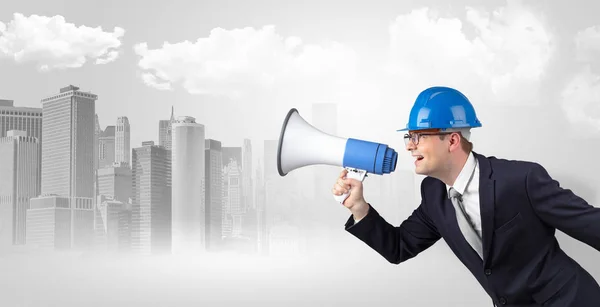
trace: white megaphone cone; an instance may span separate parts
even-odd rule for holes
[[[334,136],[323,132],[306,122],[294,107],[288,113],[284,121],[279,139],[277,157],[277,168],[280,176],[284,176],[292,170],[311,165],[330,165],[343,167],[349,171],[347,177],[363,181],[367,173],[382,174],[392,173],[395,169],[397,160],[397,152],[386,145],[356,139]],[[334,195],[335,199],[342,204],[349,194]]]

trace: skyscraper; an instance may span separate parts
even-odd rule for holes
[[[233,161],[236,161],[237,165],[241,168],[243,163],[242,156],[242,147],[222,147],[223,166],[226,166]]]
[[[244,213],[242,205],[242,192],[241,183],[242,179],[241,173],[241,169],[236,160],[233,161],[223,167],[223,200],[224,204],[223,209],[223,236],[228,237],[240,237],[242,230],[242,221]]]
[[[257,251],[258,228],[257,224],[258,222],[258,211],[254,202],[255,183],[252,178],[253,172],[253,155],[252,142],[248,139],[244,139],[243,148],[242,182],[243,203],[244,211],[242,226],[242,236],[247,238],[251,241],[251,245],[254,251]]]
[[[131,248],[132,252],[146,255],[160,253],[169,253],[171,249],[171,152],[162,147],[153,145],[149,145],[132,149],[132,188],[133,192],[132,199],[131,228]]]
[[[124,117],[118,117],[117,122],[115,128],[115,163],[120,164],[123,162],[130,166],[130,125],[127,117],[123,116]]]
[[[243,143],[243,147],[242,178],[243,200],[243,205],[246,211],[249,209],[254,209],[255,207],[253,201],[253,191],[254,191],[252,179],[253,170],[252,163],[253,156],[252,153],[252,144],[250,139],[244,139]]]
[[[195,122],[195,118],[187,116],[181,116],[172,125],[172,177],[173,181],[172,208],[172,226],[173,254],[193,252],[193,253],[205,250],[205,236],[206,228],[204,183],[205,177],[205,132],[204,125]]]
[[[132,172],[130,167],[124,163],[120,165],[114,164],[114,166],[102,168],[98,170],[98,195],[110,197],[110,198],[126,203],[131,196],[132,190]]]
[[[27,132],[27,136],[36,137],[40,143],[41,142],[42,136],[42,108],[20,107],[15,107],[13,100],[0,100],[0,137],[7,136],[7,132],[11,130],[23,131]]]
[[[60,89],[60,93],[41,100],[43,107],[42,152],[42,180],[41,193],[72,197],[94,197],[94,154],[95,114],[95,102],[98,96],[91,93],[79,91],[78,87],[71,85]]]
[[[39,195],[39,149],[40,145],[38,139],[27,135],[26,131],[16,131],[12,130],[7,132],[7,136],[0,138],[0,187],[0,245],[20,245],[25,244],[26,220],[26,213],[29,206],[30,199]]]
[[[222,182],[223,178],[222,165],[221,142],[210,139],[206,139],[205,144],[205,186],[206,230],[206,246],[207,250],[212,251],[220,247],[222,236],[222,201],[223,197]]]
[[[271,249],[270,245],[269,236],[273,226],[278,220],[279,211],[281,211],[274,196],[277,194],[278,188],[278,184],[281,180],[277,170],[277,156],[278,140],[265,140],[263,150],[263,165],[261,193],[261,208],[259,208],[259,230],[260,250],[267,255]]]
[[[26,241],[30,244],[42,247],[67,248],[89,248],[93,238],[93,229],[95,182],[95,103],[98,95],[80,91],[78,87],[70,85],[60,89],[59,93],[42,100],[43,111],[42,148],[41,196],[31,199],[30,208],[27,212]]]
[[[98,157],[99,163],[98,168],[103,168],[112,166],[115,161],[115,155],[116,151],[115,146],[115,126],[107,126],[104,131],[100,134],[98,142],[99,143],[98,148]]]
[[[169,120],[160,120],[159,123],[159,145],[164,147],[169,150],[173,149],[172,148],[172,125],[175,121],[174,113],[174,109],[172,106],[172,109],[171,116]]]
[[[106,251],[128,251],[127,245],[131,242],[127,236],[123,236],[123,233],[128,231],[128,224],[125,219],[130,212],[127,207],[128,204],[111,198],[100,195],[97,200],[95,222],[95,241],[97,250]]]
[[[95,124],[94,145],[94,161],[95,169],[99,169],[99,138],[103,131],[102,130],[99,121],[98,115],[96,113],[95,118]]]
[[[7,132],[11,130],[21,131],[25,131],[27,136],[37,138],[39,144],[38,149],[38,169],[37,179],[38,191],[41,189],[41,166],[42,162],[41,158],[42,128],[42,108],[20,107],[14,107],[14,100],[0,100],[0,137],[7,136]]]
[[[30,208],[27,212],[26,233],[26,244],[40,248],[63,249],[89,249],[93,247],[94,205],[94,201],[92,198],[80,197],[66,197],[55,195],[43,195],[30,200]]]

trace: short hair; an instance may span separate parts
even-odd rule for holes
[[[463,135],[460,131],[454,131],[457,132],[459,134],[461,141],[460,140],[461,148],[464,152],[469,153],[473,150],[473,143],[471,142],[466,138]],[[440,140],[444,140],[446,136],[447,135],[439,135]]]

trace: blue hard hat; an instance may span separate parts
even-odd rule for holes
[[[430,87],[421,92],[418,96],[411,110],[408,123],[405,128],[396,131],[419,130],[429,129],[470,128],[481,127],[482,125],[477,117],[474,109],[467,97],[457,90],[449,87]]]

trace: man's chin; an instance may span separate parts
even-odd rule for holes
[[[419,175],[425,175],[425,176],[429,175],[429,172],[421,166],[416,166],[415,169],[415,173]]]

